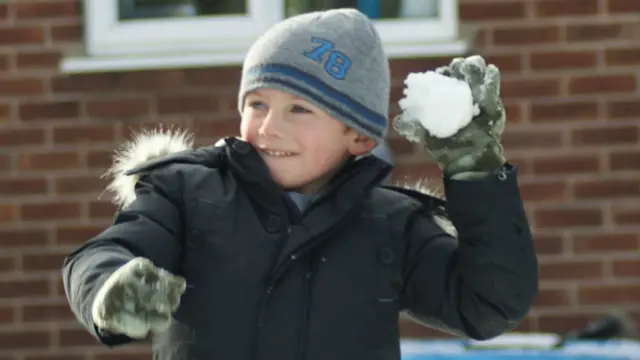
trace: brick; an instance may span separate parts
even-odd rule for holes
[[[72,227],[61,227],[56,230],[56,244],[65,245],[78,245],[83,244],[103,231],[106,227],[86,226],[76,226]]]
[[[0,333],[0,347],[4,350],[36,349],[47,349],[50,345],[50,336],[48,331],[38,330],[20,330],[16,331]]]
[[[572,94],[593,94],[616,93],[631,93],[636,91],[637,87],[637,82],[634,74],[628,74],[624,75],[614,75],[594,76],[574,77],[569,80],[569,92]]]
[[[543,104],[532,104],[531,109],[531,121],[540,123],[545,122],[553,122],[570,120],[575,121],[583,121],[596,119],[598,114],[598,106],[596,102],[586,101],[566,101],[561,103]]]
[[[53,129],[53,140],[55,144],[93,143],[98,142],[111,142],[115,140],[115,126],[111,124],[99,124],[97,125],[90,125],[67,127],[57,127]]]
[[[633,48],[627,48],[605,49],[605,59],[606,65],[611,66],[640,65],[640,47]]]
[[[17,20],[28,19],[36,19],[41,20],[48,19],[67,18],[72,17],[79,18],[81,14],[80,2],[73,0],[57,0],[54,2],[16,2],[13,7],[15,15]]]
[[[0,255],[0,273],[6,273],[14,271],[17,267],[17,262],[15,257],[11,255]],[[1,323],[1,319],[0,317],[0,321]],[[1,313],[0,316],[1,318]]]
[[[8,19],[9,17],[9,5],[5,3],[1,4],[0,5],[0,20],[2,20],[3,21]]]
[[[144,116],[150,115],[150,103],[148,99],[140,98],[121,98],[119,99],[114,99],[92,100],[88,101],[86,105],[87,113],[90,117],[103,118],[126,118]]]
[[[113,219],[116,210],[117,210],[115,206],[109,202],[105,201],[96,201],[89,204],[89,217],[92,219]]]
[[[11,114],[11,106],[8,104],[0,104],[0,123],[7,122],[10,120]]]
[[[405,139],[390,138],[388,141],[389,147],[394,155],[408,155],[414,153],[415,149],[414,144],[410,142]],[[238,131],[234,132],[228,134],[230,135],[232,134]],[[236,126],[237,129],[237,123]]]
[[[608,162],[611,170],[640,170],[640,151],[614,151],[609,154]]]
[[[541,51],[537,52],[533,52],[530,56],[530,63],[533,70],[552,70],[589,68],[593,68],[597,66],[597,53],[593,51]]]
[[[40,27],[11,27],[7,28],[0,26],[0,46],[12,46],[42,44],[45,40],[44,28]]]
[[[16,316],[14,307],[9,305],[0,305],[0,325],[13,323],[16,319],[17,317]]]
[[[75,177],[61,178],[56,178],[54,188],[56,193],[61,195],[70,194],[90,193],[95,194],[101,193],[105,189],[107,181],[96,176],[73,176]]]
[[[472,2],[474,3],[461,3],[459,6],[459,10],[460,18],[465,21],[486,21],[503,20],[518,19],[526,17],[526,10],[524,2],[503,2],[481,3]]]
[[[640,259],[619,259],[613,261],[612,267],[614,276],[619,277],[629,277],[636,278],[640,277]]]
[[[7,155],[0,155],[0,173],[6,172],[10,169],[11,165],[11,161],[9,156]]]
[[[565,289],[541,289],[536,297],[534,304],[534,307],[551,307],[566,306],[571,304],[571,298],[569,292]]]
[[[0,143],[4,147],[30,146],[35,145],[42,145],[45,141],[45,136],[44,129],[17,129],[5,128],[0,130]]]
[[[595,280],[603,278],[604,274],[603,263],[600,261],[562,260],[562,261],[550,263],[543,263],[539,264],[539,275],[541,279],[558,281],[575,280]]]
[[[640,195],[640,180],[587,180],[585,181],[576,181],[574,184],[574,196],[579,199],[601,199],[624,198],[628,198],[638,196]]]
[[[537,0],[535,3],[535,11],[537,16],[542,17],[556,17],[565,16],[588,15],[593,15],[598,14],[599,10],[598,5],[598,0]]]
[[[556,43],[560,40],[560,28],[557,26],[527,26],[512,26],[505,28],[493,29],[493,44],[497,46],[519,46],[543,44]]]
[[[192,86],[205,86],[209,87],[213,86],[230,87],[232,91],[239,83],[241,79],[241,67],[237,66],[226,66],[220,67],[184,69],[183,74],[185,85]],[[444,57],[433,57],[435,58],[412,59],[401,59],[395,60],[391,65],[392,70],[391,72],[394,76],[398,69],[407,66],[407,63],[411,63],[415,62],[421,65],[417,68],[423,68],[419,71],[424,71],[429,68],[444,65],[450,60]]]
[[[593,128],[577,129],[572,132],[571,137],[572,144],[577,146],[584,145],[595,145],[599,146],[612,145],[635,144],[639,139],[638,128],[633,126],[625,126],[627,127],[605,128]]]
[[[10,55],[8,54],[0,54],[0,72],[9,70],[10,65]]]
[[[566,183],[562,182],[541,182],[524,183],[519,184],[520,193],[524,201],[528,203],[533,202],[553,202],[566,200],[568,193],[568,188]]]
[[[640,117],[640,103],[636,100],[632,100],[630,101],[612,101],[607,104],[607,113],[609,118],[616,119],[620,119],[635,118]]]
[[[52,354],[40,355],[28,355],[22,359],[26,360],[84,360],[88,359],[84,356],[73,353],[66,353],[60,350],[56,350],[56,352]]]
[[[617,209],[613,211],[613,215],[614,223],[618,225],[636,225],[640,224],[640,209],[636,209],[630,208],[632,209]]]
[[[47,230],[25,229],[17,229],[15,230],[0,230],[0,248],[6,249],[11,248],[27,248],[40,247],[47,244]]]
[[[185,86],[184,74],[182,70],[160,70],[156,71],[137,71],[122,73],[118,75],[118,88],[126,90],[147,90],[155,92],[165,90],[173,91],[182,87]]]
[[[622,252],[632,252],[640,250],[640,242],[637,234],[633,233],[599,233],[601,234],[579,235],[575,235],[573,241],[573,252],[577,254],[591,253]]]
[[[566,33],[566,40],[572,42],[595,41],[601,41],[619,38],[623,33],[623,26],[620,24],[578,24],[567,26]]]
[[[517,150],[533,148],[550,148],[562,146],[562,133],[555,131],[515,130],[509,130],[504,133],[502,137],[502,145],[508,150]]]
[[[57,69],[61,57],[61,53],[57,51],[31,51],[29,52],[20,52],[16,54],[16,64],[18,68],[22,70],[45,69]]]
[[[227,136],[235,136],[239,134],[239,127],[240,125],[237,119],[228,120],[220,119],[198,119],[194,121],[193,131],[197,134],[197,138],[213,138],[218,139]],[[393,146],[402,146],[405,150],[409,150],[407,142],[403,139],[397,139]],[[397,143],[399,142],[404,142],[404,146]]]
[[[19,105],[19,118],[23,121],[47,120],[60,119],[69,119],[78,118],[80,106],[78,101],[60,101],[58,102],[27,103]]]
[[[554,314],[543,314],[539,315],[538,320],[539,328],[541,331],[560,334],[565,334],[571,331],[582,328],[585,326],[591,321],[600,316],[600,314],[568,314],[565,312]]]
[[[90,151],[87,156],[87,165],[89,169],[106,169],[112,165],[113,158],[113,151]]]
[[[534,243],[536,254],[543,255],[548,255],[559,254],[563,252],[564,244],[564,240],[561,236],[555,235],[544,235],[534,234]]]
[[[488,64],[493,64],[500,69],[501,74],[512,73],[518,73],[522,71],[523,67],[523,58],[521,54],[518,53],[514,54],[488,54],[484,56],[485,60]]]
[[[635,1],[621,0],[608,0],[608,11],[612,13],[624,13],[624,14],[640,12],[640,3]]]
[[[533,172],[540,175],[561,174],[570,174],[593,173],[600,171],[600,162],[598,158],[594,156],[579,156],[564,156],[544,157],[534,158],[532,166]]]
[[[6,223],[11,222],[16,219],[16,214],[14,206],[6,204],[0,204],[0,223]]]
[[[68,254],[68,252],[63,252],[50,253],[34,254],[24,254],[22,258],[22,267],[23,271],[27,272],[42,271],[59,271],[62,267],[64,259]]]
[[[19,167],[23,170],[55,170],[74,169],[80,167],[80,154],[73,152],[53,152],[49,153],[26,153],[19,157]]]
[[[549,97],[555,97],[560,95],[560,83],[559,79],[544,79],[540,80],[534,79],[529,79],[525,80],[503,81],[501,85],[501,94],[503,99],[518,98]]]
[[[636,304],[638,299],[640,299],[640,284],[633,284],[631,285],[614,285],[588,286],[581,287],[579,290],[579,300],[581,304],[590,305],[605,305],[610,306],[616,304]]]
[[[448,65],[452,58],[442,57],[434,57],[432,58],[407,58],[395,60],[390,63],[390,69],[391,77],[401,83],[409,73],[416,72],[423,72],[429,70],[433,70],[438,67]],[[185,76],[189,84],[195,84],[197,83],[192,71],[187,71]],[[236,83],[240,81],[240,72],[234,71],[232,76],[237,77]],[[209,76],[217,76],[218,72],[210,73]],[[206,81],[215,84],[215,81]]]
[[[49,292],[49,285],[47,280],[41,279],[34,280],[20,279],[12,279],[10,280],[0,280],[0,294],[2,294],[3,298],[16,298],[46,296]],[[0,348],[4,348],[2,345],[2,339],[0,334]]]
[[[59,331],[60,346],[64,348],[68,348],[80,346],[94,345],[98,344],[97,340],[91,336],[88,332],[82,329],[64,330],[65,329]]]
[[[47,181],[43,178],[12,179],[6,178],[8,179],[0,179],[0,194],[4,197],[9,197],[19,195],[43,195],[47,193]]]
[[[20,208],[20,216],[22,220],[29,221],[48,221],[70,219],[75,219],[81,216],[80,204],[68,202],[48,202],[50,203],[26,204],[22,204]]]
[[[12,97],[34,95],[41,95],[45,93],[44,83],[43,79],[33,78],[21,78],[19,79],[0,79],[0,96],[7,97]]]
[[[578,227],[597,227],[602,225],[603,221],[602,209],[564,208],[566,209],[539,209],[534,212],[535,223],[538,228],[562,228],[575,226]]]
[[[170,114],[196,113],[199,112],[216,112],[218,109],[218,102],[213,95],[208,94],[204,95],[188,95],[180,96],[162,97],[158,99],[158,111],[161,115]]]
[[[71,76],[63,76],[53,77],[51,80],[51,88],[54,93],[74,93],[78,94],[95,93],[101,93],[111,91],[117,89],[117,78],[118,74],[112,73],[98,73],[96,74],[79,74]]]
[[[83,37],[83,26],[80,24],[59,24],[51,26],[51,37],[54,42],[74,42],[81,41]]]

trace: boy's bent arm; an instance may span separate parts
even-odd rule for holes
[[[429,325],[447,332],[476,339],[488,339],[515,328],[528,312],[537,294],[538,288],[537,262],[531,234],[517,186],[517,175],[515,169],[507,167],[504,177],[493,175],[477,180],[458,180],[446,179],[447,211],[458,232],[458,240],[447,234],[432,221],[432,214],[427,210],[415,214],[406,228],[409,245],[403,298],[404,306],[413,316]]]
[[[135,257],[144,257],[149,259],[157,266],[174,273],[178,271],[182,247],[181,243],[182,223],[180,208],[180,190],[175,186],[181,182],[177,177],[160,168],[139,180],[136,187],[136,199],[117,214],[113,225],[74,251],[65,259],[63,267],[63,279],[66,295],[73,312],[85,328],[102,343],[111,346],[132,342],[133,339],[120,335],[109,334],[95,327],[91,314],[92,304],[97,293],[108,277],[117,269]]]

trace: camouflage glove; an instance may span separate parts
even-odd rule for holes
[[[472,56],[467,58],[454,58],[450,65],[436,69],[437,73],[464,81],[470,86],[474,104],[478,105],[479,113],[473,117],[470,123],[448,138],[440,138],[433,136],[421,126],[418,120],[409,118],[400,113],[394,120],[394,128],[401,134],[412,140],[421,142],[438,163],[445,176],[456,178],[471,178],[499,171],[505,163],[500,138],[504,128],[506,118],[504,108],[500,98],[500,71],[495,65],[487,65],[481,56]]]
[[[107,280],[98,293],[94,301],[92,309],[93,320],[97,327],[112,333],[125,335],[135,339],[141,339],[146,337],[149,331],[160,332],[165,330],[170,326],[172,313],[178,309],[180,298],[186,288],[186,281],[181,277],[173,275],[165,270],[157,268],[149,259],[139,257],[130,261],[114,272]]]

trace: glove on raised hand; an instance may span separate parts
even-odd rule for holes
[[[179,309],[180,299],[186,288],[186,282],[184,278],[173,275],[163,269],[157,268],[149,259],[138,257],[128,262],[113,273],[98,292],[92,307],[92,314],[93,320],[97,327],[115,334],[122,334],[135,339],[141,339],[146,337],[149,331],[158,332],[166,330],[170,326],[172,313]]]
[[[479,111],[472,119],[470,123],[459,130],[451,136],[444,138],[435,137],[421,125],[419,119],[412,118],[403,112],[394,119],[394,128],[402,135],[409,139],[422,143],[438,163],[445,176],[452,177],[471,177],[475,174],[494,173],[502,168],[505,162],[500,139],[506,120],[504,108],[500,98],[500,73],[498,68],[491,64],[487,66],[485,60],[480,56],[472,56],[467,58],[454,58],[449,66],[441,67],[435,70],[439,74],[464,81],[469,85],[474,103]]]

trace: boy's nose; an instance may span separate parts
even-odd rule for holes
[[[277,137],[281,136],[281,121],[278,116],[270,112],[266,118],[263,121],[259,129],[259,135],[266,137]]]

